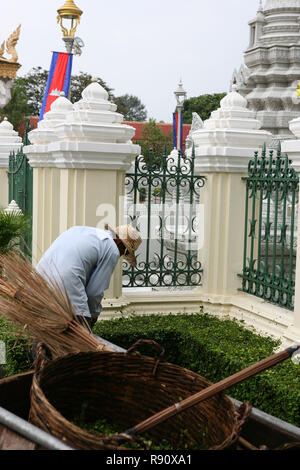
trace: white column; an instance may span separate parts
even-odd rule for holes
[[[5,208],[10,201],[8,201],[8,177],[9,157],[10,153],[14,151],[16,152],[21,148],[22,144],[22,139],[15,130],[14,132],[13,125],[5,118],[0,124],[0,207]]]
[[[73,105],[65,97],[60,97],[53,103],[51,110],[36,130],[32,131],[29,136],[32,145],[25,148],[30,164],[34,168],[33,215],[33,259],[37,261],[58,235],[74,225],[85,225],[103,228],[107,222],[113,228],[122,223],[124,216],[123,200],[125,191],[125,174],[131,166],[135,158],[140,152],[140,147],[130,142],[136,132],[133,127],[122,124],[123,116],[116,112],[116,105],[108,101],[108,94],[100,84],[94,81],[82,92],[82,99]],[[122,294],[122,272],[120,263],[114,274],[106,298],[119,298]]]
[[[233,90],[222,100],[220,109],[213,112],[210,119],[204,122],[204,127],[193,133],[193,139],[195,147],[195,172],[206,177],[205,185],[200,194],[200,202],[204,207],[204,220],[199,220],[200,230],[204,230],[203,244],[199,251],[199,259],[202,263],[203,271],[202,286],[198,288],[206,294],[222,296],[236,294],[241,284],[238,274],[242,272],[243,260],[245,208],[245,183],[241,178],[247,176],[247,172],[249,160],[254,157],[254,152],[265,143],[271,140],[271,134],[265,131],[260,130],[261,125],[253,112],[247,109],[247,101],[237,91],[234,85]],[[190,148],[187,155],[190,155],[192,150]]]

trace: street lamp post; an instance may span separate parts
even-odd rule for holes
[[[184,102],[186,98],[187,94],[183,87],[183,86],[181,79],[177,88],[174,92],[177,102],[178,123],[177,136],[177,150],[181,152],[181,118],[183,107]]]

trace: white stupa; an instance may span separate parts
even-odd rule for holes
[[[296,98],[297,86],[300,80],[300,0],[267,0],[264,4],[260,1],[256,17],[249,22],[250,30],[250,43],[244,54],[245,63],[239,70],[234,72],[231,84],[236,83],[239,92],[247,98],[248,108],[256,112],[256,116],[262,123],[262,128],[272,133],[276,139],[282,140],[292,137],[288,123],[300,115],[300,100]]]

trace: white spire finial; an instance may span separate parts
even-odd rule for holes
[[[263,7],[262,0],[259,0],[259,6],[258,11],[263,11]]]
[[[6,209],[4,209],[4,212],[7,214],[23,215],[22,211],[18,205],[15,200],[12,200]]]

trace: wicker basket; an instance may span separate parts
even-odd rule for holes
[[[79,353],[44,363],[34,375],[31,393],[31,402],[30,421],[37,426],[64,441],[75,449],[86,450],[117,449],[123,448],[113,437],[95,435],[82,429],[71,422],[75,416],[83,415],[86,422],[93,422],[100,417],[117,424],[120,432],[124,431],[159,411],[211,385],[208,381],[199,375],[176,365],[132,352],[136,348],[135,344],[127,353],[105,352]],[[174,450],[181,450],[194,448],[216,450],[234,448],[245,417],[240,415],[230,399],[221,393],[214,397],[180,413],[148,431],[146,438],[157,444],[166,438]]]

